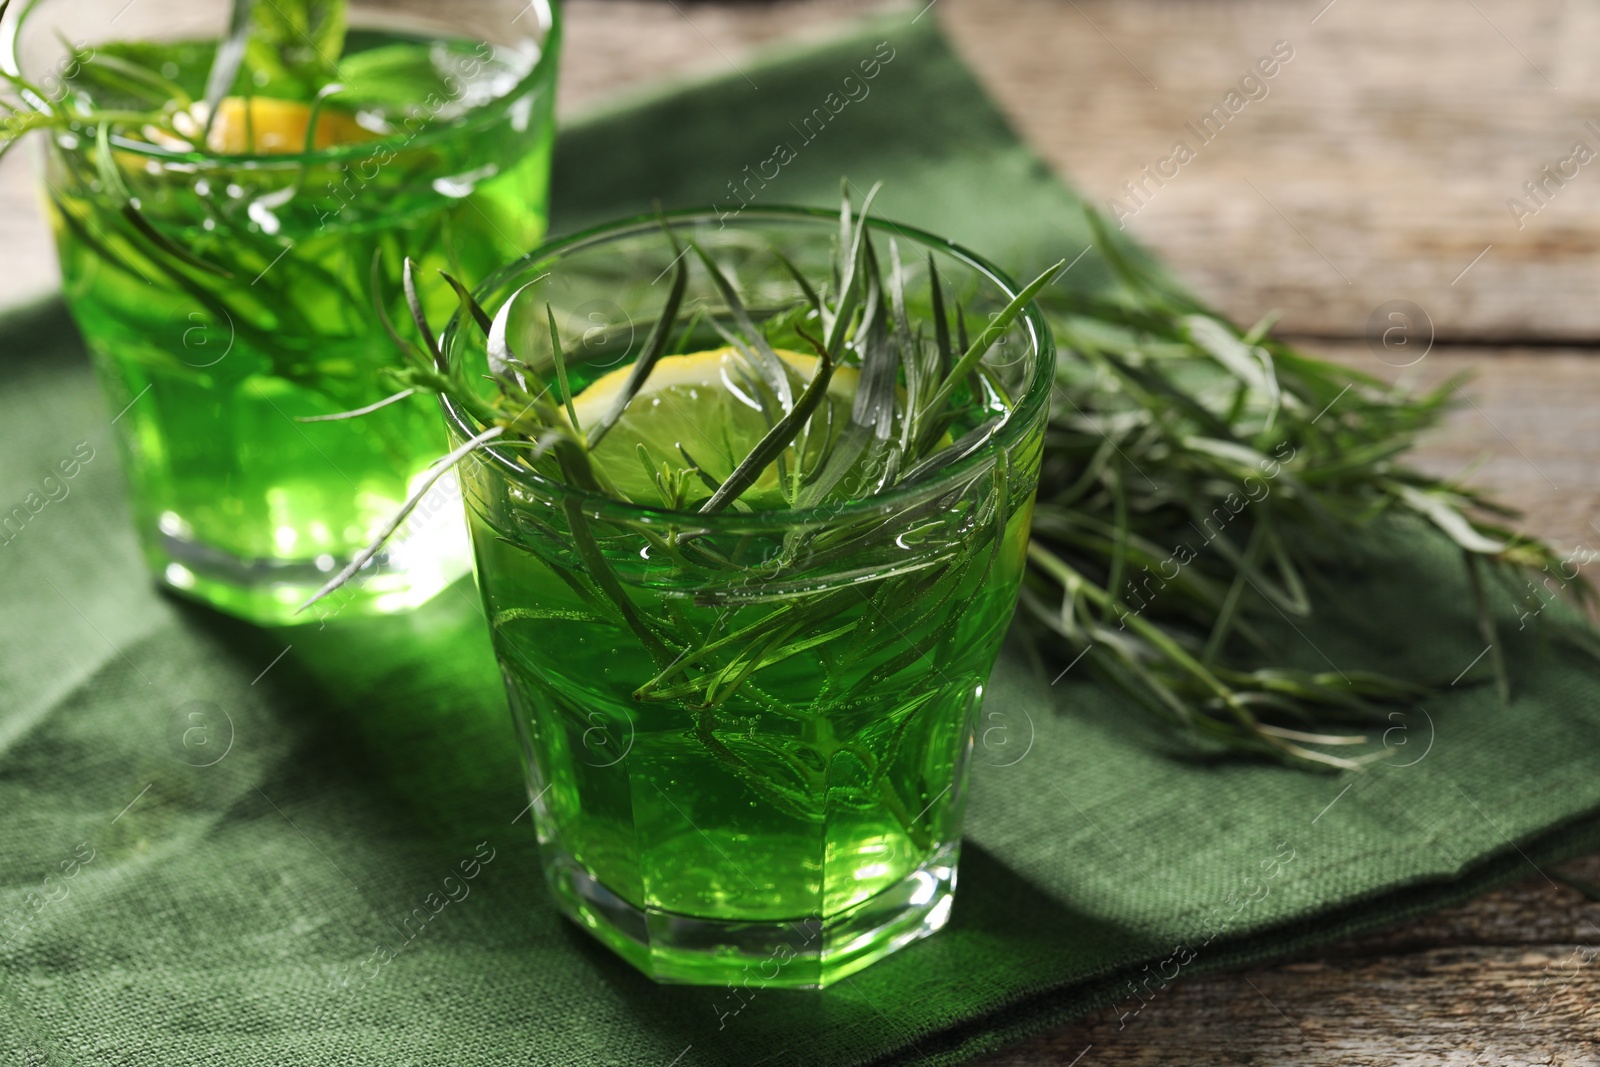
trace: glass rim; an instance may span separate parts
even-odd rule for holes
[[[590,517],[639,524],[702,527],[712,531],[751,532],[779,527],[823,525],[903,510],[908,502],[924,501],[967,482],[975,470],[1018,443],[1047,408],[1052,393],[1056,352],[1054,338],[1035,300],[1029,300],[1016,321],[1027,329],[1037,359],[1028,383],[1004,424],[981,446],[932,477],[841,505],[821,505],[803,509],[705,513],[640,504],[581,489],[531,471],[491,442],[478,449],[509,479],[549,499],[579,498]],[[825,224],[837,232],[839,211],[792,205],[774,205],[744,211],[733,220],[722,220],[715,209],[690,208],[607,221],[549,241],[494,272],[472,292],[477,301],[548,259],[633,232],[657,231],[663,222],[724,221],[737,226],[763,222],[807,222]],[[890,231],[949,255],[976,271],[1011,300],[1022,290],[1007,273],[983,257],[954,242],[916,227],[868,216],[865,223],[876,232]],[[488,430],[446,395],[439,398],[449,428],[468,440]],[[465,312],[458,308],[440,335],[440,349],[447,364],[459,340]]]
[[[560,0],[530,0],[530,8],[541,4],[551,17],[540,44],[540,56],[530,70],[510,90],[473,108],[449,122],[428,124],[414,134],[401,133],[304,152],[239,154],[218,153],[203,149],[176,150],[112,133],[109,139],[115,148],[150,159],[171,163],[266,170],[341,162],[387,149],[397,152],[427,146],[452,136],[470,132],[503,112],[545,80],[554,81],[563,28]],[[17,50],[22,28],[28,15],[45,0],[27,0],[14,10],[6,11],[0,22],[0,71],[21,77],[21,58]]]

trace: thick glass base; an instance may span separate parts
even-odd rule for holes
[[[546,848],[545,874],[562,912],[654,981],[666,983],[761,988],[818,989],[843,979],[909,943],[940,930],[948,920],[956,883],[959,845],[952,842],[897,883],[861,903],[832,916],[746,922],[700,918],[651,908],[639,909],[610,890],[564,853]]]
[[[325,554],[310,560],[244,558],[199,541],[155,529],[143,538],[146,555],[158,583],[180,595],[260,625],[289,625],[325,622],[333,618],[395,614],[419,607],[471,570],[471,552],[458,503],[449,500],[448,506],[411,531],[403,543],[391,543],[343,586],[303,612],[297,610],[350,561]]]

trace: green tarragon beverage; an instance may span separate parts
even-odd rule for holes
[[[140,12],[87,25],[80,4],[56,26],[57,2],[46,1],[14,14],[7,36],[14,66],[38,83],[29,101],[48,133],[43,179],[68,299],[109,396],[143,547],[159,579],[171,587],[258,622],[290,621],[295,607],[370,540],[441,451],[438,415],[424,397],[405,397],[357,420],[327,418],[376,404],[397,391],[378,374],[395,352],[382,320],[406,318],[399,271],[407,254],[427,267],[419,295],[424,307],[442,315],[456,302],[439,269],[469,283],[537,243],[546,219],[557,27],[548,7],[478,1],[426,18],[401,3],[257,3],[235,50],[225,3],[190,5],[181,18],[166,10],[149,39],[117,36],[136,30]],[[429,598],[471,565],[453,483],[447,480],[321,614],[397,611]],[[51,29],[78,43],[86,29],[113,39],[50,57]]]
[[[463,478],[481,588],[524,750],[547,875],[562,910],[643,971],[660,981],[761,986],[822,987],[946,923],[954,888],[969,755],[984,685],[1017,602],[1054,359],[1047,333],[1027,305],[1039,282],[1022,292],[979,259],[911,229],[853,219],[802,210],[748,212],[724,228],[709,214],[619,224],[544,248],[497,276],[443,337],[450,382],[442,390]]]
[[[1028,533],[1030,477],[1024,468],[1008,486],[989,474],[924,504],[921,529],[899,527],[893,513],[867,520],[874,529],[838,546],[833,567],[820,562],[829,527],[794,524],[781,512],[752,511],[735,534],[674,550],[668,538],[611,562],[646,628],[662,633],[666,657],[584,595],[582,562],[506,538],[492,518],[474,509],[471,520],[497,645],[524,744],[531,755],[543,825],[557,830],[550,877],[577,915],[642,968],[665,980],[815,986],[849,973],[901,942],[943,925],[955,876],[965,766],[982,689],[1012,615]],[[716,478],[719,437],[747,447],[760,416],[720,380],[754,376],[736,350],[664,359],[635,403],[679,427],[679,437]],[[782,553],[785,536],[811,540],[790,581],[751,581],[736,570],[711,580],[695,554],[749,560],[752,569]],[[630,445],[597,450],[597,462],[625,491],[644,487],[644,470]],[[690,933],[696,922],[747,925],[726,952],[708,954]],[[580,419],[610,390],[604,378],[578,398]],[[854,380],[830,389],[840,422],[848,415]],[[665,426],[649,425],[638,436],[666,443]],[[634,435],[620,423],[606,442]],[[777,487],[757,485],[754,503]]]

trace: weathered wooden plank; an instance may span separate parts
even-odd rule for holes
[[[1565,885],[1534,873],[1524,882],[1457,908],[1274,966],[1183,981],[1157,993],[1137,1014],[1127,1018],[1128,1004],[979,1061],[978,1067],[1058,1067],[1076,1062],[1085,1067],[1266,1067],[1271,1064],[1298,1067],[1433,1067],[1440,1064],[1483,1067],[1524,1064],[1592,1065],[1600,1062],[1600,906]],[[1600,854],[1557,869],[1579,879],[1600,880]]]
[[[1600,166],[1578,166],[1562,187],[1551,181],[1547,205],[1517,225],[1506,205],[1526,181],[1569,156],[1577,139],[1600,153],[1600,135],[1584,123],[1600,120],[1600,3],[1595,0],[1300,0],[1272,4],[1258,0],[1082,0],[1065,6],[1043,0],[942,0],[937,9],[957,44],[1031,143],[1102,207],[1115,195],[1139,209],[1126,224],[1203,293],[1237,318],[1253,321],[1271,307],[1285,310],[1284,328],[1305,333],[1360,337],[1373,307],[1395,297],[1414,300],[1430,313],[1441,336],[1476,340],[1526,338],[1595,340],[1600,325]],[[1279,40],[1294,54],[1206,144],[1186,126],[1216,105]],[[1139,207],[1123,186],[1169,155],[1181,139],[1196,153],[1163,187],[1148,181]]]

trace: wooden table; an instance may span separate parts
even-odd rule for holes
[[[1472,478],[1527,511],[1526,527],[1565,547],[1600,544],[1600,284],[1600,0],[936,0],[930,8],[1026,139],[1097,204],[1121,199],[1126,225],[1203,294],[1239,321],[1282,310],[1281,335],[1378,373],[1436,379],[1472,370],[1463,405],[1418,455],[1423,466],[1452,475],[1479,463]],[[1600,882],[1599,854],[1444,913],[1251,972],[1188,980],[1123,1030],[1110,1012],[984,1060],[989,1067],[1040,1065],[1600,1064],[1600,909],[1559,877]],[[882,5],[808,0],[771,4],[571,0],[561,93],[567,115],[629,85],[676,74],[716,74],[775,38],[827,34],[836,23]],[[55,287],[54,263],[21,158],[0,163],[0,305]],[[1374,309],[1395,299],[1415,303],[1431,320],[1434,346],[1416,367],[1402,372],[1377,359],[1367,338]],[[1243,89],[1256,97],[1199,136],[1192,130],[1280,40],[1277,75]],[[1158,171],[1183,139],[1195,154],[1159,186],[1143,169]],[[1584,165],[1579,140],[1598,155]],[[1543,182],[1537,200],[1522,183]]]

